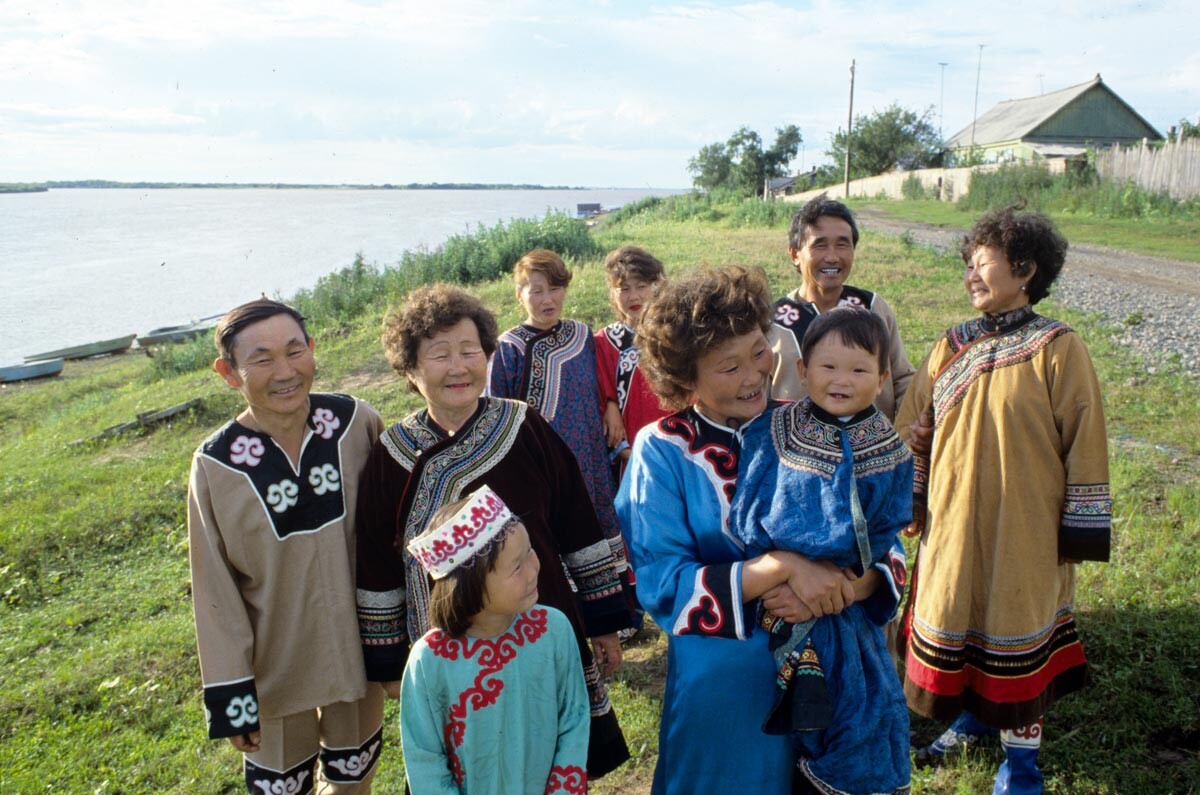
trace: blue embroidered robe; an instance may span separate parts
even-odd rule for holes
[[[862,559],[890,574],[889,582],[904,585],[904,560],[897,534],[912,521],[912,456],[882,413],[873,406],[842,423],[806,398],[776,410],[744,433],[737,492],[730,509],[730,527],[745,545],[748,558],[774,548],[792,551],[812,560],[824,560],[862,572]],[[883,627],[892,613],[869,600],[812,622],[807,634],[828,688],[832,711],[827,728],[801,732],[802,771],[824,791],[884,793],[905,791],[909,782],[909,722],[903,692],[886,647]],[[862,551],[856,533],[856,511],[865,525]],[[788,641],[794,645],[804,640],[797,631]]]
[[[638,434],[616,504],[638,578],[638,595],[646,610],[668,634],[668,667],[659,735],[659,751],[652,792],[709,795],[745,794],[788,795],[797,754],[795,738],[760,732],[761,717],[773,703],[775,668],[768,646],[768,634],[754,627],[755,604],[743,605],[741,591],[742,543],[728,531],[727,516],[737,482],[739,436],[730,429],[713,423],[691,408],[662,419]],[[872,599],[881,615],[895,611],[894,588],[881,588]],[[762,417],[743,425],[743,430],[756,427]]]

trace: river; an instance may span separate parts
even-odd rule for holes
[[[54,189],[43,193],[0,194],[0,279],[5,287],[0,305],[0,364],[20,361],[21,356],[55,348],[126,335],[215,314],[262,294],[286,296],[351,263],[359,251],[369,263],[394,264],[405,250],[437,246],[449,236],[515,217],[539,217],[552,208],[574,213],[578,203],[600,203],[606,210],[651,195],[671,195],[674,190],[360,190],[314,189]]]

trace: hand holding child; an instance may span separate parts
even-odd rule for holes
[[[795,553],[778,552],[775,554],[784,555],[788,571],[787,584],[814,617],[838,614],[856,600],[853,585],[844,571],[829,561],[811,561]]]
[[[773,587],[763,595],[761,601],[762,606],[773,615],[789,623],[801,623],[814,617],[812,613],[786,583]]]

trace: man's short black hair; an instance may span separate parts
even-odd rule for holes
[[[250,325],[280,314],[285,314],[294,319],[299,326],[306,342],[309,338],[304,317],[299,311],[288,305],[271,299],[261,298],[246,303],[232,309],[223,316],[215,331],[214,339],[219,355],[232,365],[237,366],[233,353],[238,334]]]
[[[825,192],[805,203],[793,218],[789,228],[789,247],[797,250],[803,247],[805,234],[821,217],[828,216],[838,218],[845,221],[850,225],[852,233],[852,243],[856,247],[859,240],[859,231],[852,213],[846,205],[838,201],[830,199]]]

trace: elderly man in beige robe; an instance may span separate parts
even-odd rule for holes
[[[799,287],[776,301],[774,323],[767,335],[776,358],[772,379],[772,396],[779,399],[798,400],[808,394],[797,368],[804,333],[816,315],[838,306],[853,306],[872,312],[883,320],[890,338],[889,376],[874,404],[892,421],[915,371],[907,357],[893,310],[880,295],[847,284],[854,262],[859,233],[852,213],[847,206],[822,194],[803,205],[793,218],[789,231],[789,255],[802,279]]]
[[[310,393],[314,372],[313,343],[297,310],[264,298],[233,309],[218,324],[216,372],[245,398],[245,409],[201,444],[193,456],[188,495],[188,521],[194,610],[209,737],[226,738],[244,755],[245,786],[250,793],[368,793],[381,747],[384,691],[366,680],[356,614],[354,513],[360,470],[383,425],[377,412],[367,404],[346,395]]]

